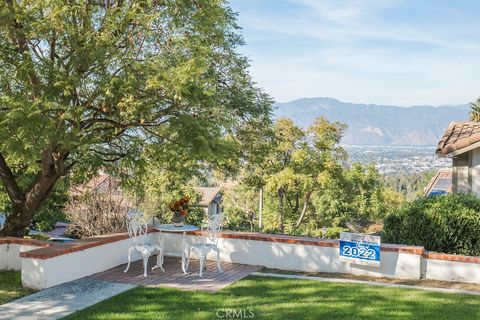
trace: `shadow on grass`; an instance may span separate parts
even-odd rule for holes
[[[0,305],[4,304],[24,296],[31,294],[36,291],[26,288],[22,287],[21,278],[21,273],[18,271],[0,271]]]

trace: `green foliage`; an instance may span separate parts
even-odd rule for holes
[[[436,171],[427,171],[423,172],[402,172],[393,174],[389,174],[384,177],[385,185],[389,188],[395,191],[404,195],[408,201],[412,201],[418,197],[423,195],[424,189],[427,185],[431,179],[436,173]]]
[[[373,165],[364,166],[360,164],[353,164],[351,168],[343,170],[340,175],[325,180],[324,189],[320,192],[314,194],[313,202],[317,212],[321,212],[324,225],[340,226],[344,227],[348,223],[353,223],[362,228],[373,222],[380,220],[393,210],[403,203],[403,197],[399,194],[390,189],[386,189],[378,172]]]
[[[228,224],[227,228],[230,229],[252,231],[256,229],[258,221],[258,215],[257,217],[259,198],[257,190],[251,188],[244,184],[239,184],[230,189],[226,190],[223,196],[223,201],[222,203],[223,211],[227,219]]]
[[[237,53],[237,47],[243,44],[235,14],[225,1],[118,1],[113,4],[109,1],[91,1],[34,0],[30,1],[1,1],[0,6],[0,133],[0,158],[6,158],[6,164],[0,166],[3,180],[11,170],[16,177],[29,174],[46,179],[33,179],[23,188],[15,188],[15,181],[8,181],[9,201],[27,199],[32,202],[14,212],[24,220],[30,220],[31,215],[48,196],[50,188],[65,174],[74,173],[73,180],[84,180],[108,164],[123,165],[125,170],[133,171],[144,165],[145,149],[152,145],[162,145],[174,140],[180,147],[190,150],[189,158],[217,164],[227,160],[233,151],[231,135],[239,127],[251,121],[266,122],[271,108],[271,99],[256,87],[248,73],[248,63],[246,58]],[[18,235],[29,221],[22,221],[8,230]]]
[[[171,143],[168,143],[162,146],[152,146],[146,150],[146,154],[143,158],[144,164],[136,167],[136,170],[123,177],[125,186],[125,191],[140,209],[149,216],[156,217],[163,223],[172,223],[173,214],[169,209],[169,205],[186,195],[190,197],[190,201],[191,207],[185,221],[188,223],[199,224],[205,217],[205,211],[197,205],[201,196],[194,191],[194,182],[193,178],[202,175],[201,168],[199,164],[194,158],[189,156],[186,149]]]
[[[61,180],[54,188],[50,196],[42,205],[32,218],[31,224],[31,228],[41,231],[48,231],[53,229],[56,222],[65,220],[65,216],[63,210],[69,198],[68,193],[69,180]],[[11,208],[11,203],[2,185],[0,183],[0,212],[10,212]],[[32,174],[19,175],[16,177],[23,189],[35,178]]]
[[[323,229],[317,229],[313,231],[309,234],[310,236],[323,238],[332,239],[339,239],[340,237],[340,233],[342,232],[346,232],[351,231],[347,228],[341,227],[330,227]]]
[[[41,234],[33,234],[26,236],[25,237],[25,238],[30,239],[42,240],[47,241],[45,240],[50,240],[50,236],[46,235],[47,234],[43,234],[39,233]]]
[[[56,222],[63,221],[65,220],[65,215],[63,211],[69,199],[68,190],[68,185],[64,179],[56,185],[54,190],[51,195],[43,204],[39,210],[37,211],[32,220],[33,229],[41,231],[48,231],[54,229]]]
[[[474,101],[476,102],[471,102],[470,105],[471,110],[470,113],[470,119],[471,121],[480,122],[480,98],[478,98]]]
[[[424,246],[428,250],[439,252],[477,256],[480,255],[480,207],[480,200],[473,195],[465,194],[452,194],[428,198],[419,198],[412,203],[404,206],[385,220],[383,241],[394,243]]]
[[[370,223],[381,219],[388,213],[405,201],[402,195],[390,189],[385,188],[381,177],[373,165],[365,166],[356,163],[350,168],[345,168],[344,163],[347,158],[346,152],[338,145],[346,127],[338,122],[332,123],[323,118],[317,118],[308,130],[299,129],[290,119],[279,119],[270,127],[264,127],[243,143],[245,156],[239,178],[240,184],[225,195],[224,210],[229,217],[233,228],[254,230],[259,223],[259,190],[264,189],[264,206],[262,215],[263,221],[262,231],[268,232],[319,236],[323,227],[339,228],[331,234],[334,236],[350,222],[359,223],[366,227]]]

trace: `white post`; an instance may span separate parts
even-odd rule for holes
[[[260,188],[259,197],[259,228],[262,228],[262,223],[263,205],[263,187]]]

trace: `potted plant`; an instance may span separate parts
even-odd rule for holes
[[[169,205],[169,209],[173,212],[173,222],[174,226],[179,227],[183,226],[185,218],[188,214],[189,208],[189,202],[190,198],[189,196],[185,196],[174,202]]]

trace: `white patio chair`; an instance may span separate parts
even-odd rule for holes
[[[193,244],[189,246],[188,253],[187,265],[185,269],[187,269],[190,261],[190,257],[192,249],[197,253],[200,265],[199,276],[202,277],[205,260],[207,256],[210,251],[214,251],[216,253],[216,257],[217,267],[219,272],[223,272],[220,265],[219,256],[220,252],[218,246],[218,242],[219,234],[222,230],[224,221],[224,216],[220,214],[216,214],[209,217],[209,222],[201,225],[201,231],[205,233],[202,237],[202,242]]]
[[[158,244],[144,243],[147,232],[147,223],[142,213],[131,210],[127,215],[126,219],[127,229],[132,242],[128,250],[128,263],[124,273],[128,272],[131,261],[131,255],[134,250],[142,256],[144,271],[144,277],[147,277],[147,266],[149,257],[157,253],[157,265],[163,272],[164,248],[163,240]]]

